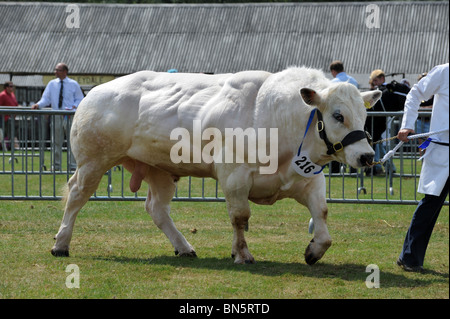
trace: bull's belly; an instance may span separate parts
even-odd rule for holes
[[[279,178],[277,174],[271,175],[258,175],[254,176],[253,183],[252,187],[249,193],[249,200],[258,204],[267,205],[271,205],[280,199],[284,198],[284,192],[280,188],[281,183]]]
[[[210,177],[212,178],[216,178],[212,165],[198,163],[183,164],[185,163],[177,164],[173,164],[166,162],[161,162],[153,164],[149,164],[172,174],[172,175],[180,177],[190,176],[195,177],[206,178]]]
[[[187,162],[175,162],[171,157],[171,147],[174,141],[158,141],[147,139],[146,140],[135,143],[134,142],[127,152],[127,157],[137,160],[150,166],[159,168],[175,176],[184,177],[182,176],[205,177],[209,177],[216,178],[213,165],[203,162],[195,163],[191,156]]]

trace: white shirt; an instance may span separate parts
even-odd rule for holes
[[[79,85],[76,81],[66,77],[63,81],[63,97],[62,110],[69,110],[76,109],[84,96]],[[40,108],[52,105],[51,106],[53,110],[58,110],[60,90],[61,86],[61,80],[57,78],[50,81],[45,89],[43,94],[39,102],[37,102]]]
[[[427,100],[434,96],[434,101],[432,111],[430,126],[430,131],[437,131],[447,129],[447,131],[436,135],[431,136],[432,139],[443,142],[449,142],[449,63],[435,67],[411,89],[406,99],[401,129],[413,129],[418,116],[418,112],[421,101]],[[430,143],[426,150],[417,192],[438,196],[441,192],[449,176],[449,147],[447,146]]]

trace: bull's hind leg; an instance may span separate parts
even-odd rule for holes
[[[147,211],[151,216],[157,227],[161,229],[171,242],[175,250],[175,254],[181,256],[196,257],[196,252],[185,238],[177,229],[170,215],[170,203],[174,195],[176,189],[176,185],[173,176],[154,167],[148,167],[148,172],[145,181],[149,184],[150,188],[148,194],[145,205]]]
[[[56,241],[54,246],[50,252],[55,256],[69,256],[69,246],[71,239],[74,225],[77,215],[80,210],[86,203],[97,188],[104,173],[108,169],[102,170],[97,167],[85,165],[78,168],[68,182],[68,191],[66,199],[65,209],[63,219],[58,232],[55,237]]]

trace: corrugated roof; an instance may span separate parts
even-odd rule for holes
[[[0,3],[0,24],[2,32],[0,39],[0,72],[51,73],[56,62],[63,61],[69,65],[70,73],[85,74],[125,74],[144,69],[163,71],[174,68],[184,72],[211,72],[215,73],[234,72],[250,69],[259,69],[276,72],[290,65],[305,65],[326,70],[331,60],[342,59],[349,74],[369,74],[373,69],[381,68],[388,72],[404,72],[410,74],[418,74],[428,70],[437,64],[448,62],[449,32],[449,2],[421,2],[378,2],[380,27],[369,29],[366,25],[368,3],[314,3],[162,5],[77,4],[80,14],[80,28],[66,28],[66,20],[70,13],[66,12],[67,4],[55,3]]]

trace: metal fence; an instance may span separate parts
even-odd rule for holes
[[[62,148],[62,165],[56,168],[55,161],[58,152],[55,146],[55,123],[58,117],[66,120],[70,125],[74,112],[46,110],[31,110],[27,108],[0,108],[0,200],[60,200],[62,196],[62,189],[72,174],[70,167],[70,141],[65,138]],[[375,175],[373,169],[355,169],[339,163],[330,164],[325,170],[327,185],[327,201],[336,203],[417,204],[423,195],[416,193],[421,167],[418,146],[419,141],[413,140],[402,147],[393,158],[386,163],[383,174]],[[131,192],[128,187],[131,174],[120,166],[116,166],[105,174],[96,193],[92,196],[91,200],[145,200],[147,195],[145,187],[135,193]],[[209,201],[218,202],[225,200],[217,182],[213,179],[187,177],[180,179],[173,201]],[[369,119],[384,117],[386,121],[388,136],[396,135],[403,112],[369,112]],[[430,117],[430,112],[420,114],[416,132],[427,131],[426,125]],[[379,145],[386,150],[392,149],[398,141],[393,140]]]

